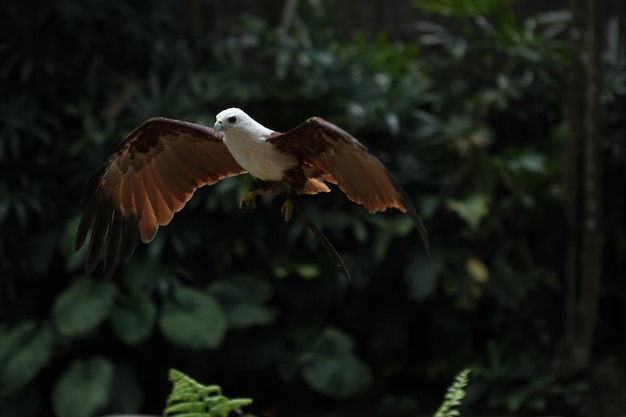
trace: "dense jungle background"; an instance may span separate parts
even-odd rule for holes
[[[0,3],[0,416],[85,417],[134,412],[160,414],[171,386],[166,373],[173,367],[204,383],[220,384],[227,395],[254,398],[247,411],[258,416],[269,410],[279,417],[313,415],[405,416],[432,415],[454,375],[466,367],[472,368],[462,415],[504,415],[617,416],[626,410],[626,192],[626,51],[625,6],[621,0],[550,2],[500,0],[330,1],[161,1],[60,0]],[[352,282],[341,276],[299,218],[285,224],[279,212],[282,199],[260,198],[255,213],[239,212],[238,200],[255,185],[247,175],[202,188],[150,245],[141,245],[110,281],[84,272],[84,250],[74,253],[73,242],[81,212],[79,201],[83,185],[129,132],[150,116],[166,116],[211,125],[218,110],[238,105],[270,128],[286,130],[314,114],[352,131],[395,175],[422,215],[431,238],[431,258],[427,258],[409,218],[393,211],[371,215],[338,191],[304,199],[305,210],[334,243],[352,274]]]

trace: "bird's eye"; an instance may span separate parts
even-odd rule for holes
[[[232,116],[227,119],[229,123],[236,123],[237,119],[237,117],[236,116]]]

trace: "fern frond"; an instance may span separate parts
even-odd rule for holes
[[[172,391],[168,397],[164,414],[165,416],[186,417],[227,417],[232,411],[237,410],[241,407],[251,404],[252,400],[248,398],[241,398],[229,399],[222,395],[221,387],[217,385],[211,385],[205,386],[179,371],[171,369],[169,373],[169,378],[173,385]]]
[[[465,396],[465,391],[464,389],[467,385],[469,381],[470,368],[466,368],[457,375],[453,383],[448,389],[444,397],[444,401],[433,417],[456,417],[460,415],[460,412],[454,407],[458,407],[461,403],[461,401]]]

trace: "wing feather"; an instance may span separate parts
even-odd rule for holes
[[[93,224],[95,218],[98,211],[97,208],[100,202],[96,199],[92,199],[86,202],[83,214],[79,224],[75,241],[75,248],[77,249],[83,246],[89,231]]]
[[[112,205],[106,200],[97,210],[95,223],[90,242],[86,266],[86,270],[89,274],[94,270],[98,262],[104,241],[104,237],[107,233],[113,211]]]
[[[116,257],[122,242],[124,226],[124,221],[120,212],[113,211],[108,233],[107,244],[104,254],[104,274],[108,276],[112,275],[114,269],[116,264]]]
[[[187,172],[183,163],[179,163],[176,159],[172,158],[171,162],[162,164],[158,172],[165,188],[171,192],[167,195],[171,198],[172,204],[172,210],[179,211],[183,207],[190,197],[190,193],[185,191],[188,187],[187,185],[194,181],[194,177]]]
[[[132,213],[137,213],[135,194],[135,188],[136,184],[135,177],[136,176],[134,170],[129,170],[126,177],[121,180],[120,185],[121,189],[120,194],[120,209],[124,208],[124,212],[121,212],[122,216],[128,216]]]
[[[165,185],[159,181],[158,172],[152,166],[150,171],[146,170],[144,174],[144,178],[146,186],[146,192],[149,205],[145,207],[149,209],[147,214],[144,209],[144,213],[152,216],[151,222],[157,227],[162,224],[166,224],[170,222],[174,213],[169,210],[166,206],[165,200],[161,193],[162,187]]]
[[[87,273],[92,272],[98,264],[100,257],[104,256],[104,274],[108,277],[112,276],[117,260],[118,253],[122,247],[124,259],[131,258],[139,235],[145,244],[154,238],[160,226],[168,224],[176,213],[182,209],[198,187],[213,184],[223,178],[246,172],[234,159],[224,144],[222,136],[205,126],[167,118],[151,118],[139,126],[123,140],[101,168],[87,183],[82,200],[85,204],[84,212],[77,233],[75,244],[76,249],[82,247],[91,228],[92,230],[86,265]]]
[[[405,191],[380,161],[365,148],[357,139],[337,126],[318,117],[312,117],[290,131],[268,138],[279,150],[296,156],[304,163],[327,173],[329,179],[333,179],[350,200],[364,206],[369,212],[374,213],[392,207],[410,215],[428,253],[428,236],[422,221]]]
[[[134,252],[138,239],[139,235],[138,222],[135,216],[131,215],[126,221],[124,225],[123,255],[123,260],[126,261],[131,258]]]

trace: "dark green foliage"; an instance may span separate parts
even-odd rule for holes
[[[175,289],[172,297],[164,303],[160,319],[159,326],[162,333],[172,344],[193,349],[209,349],[218,347],[221,343],[225,334],[227,323],[226,316],[222,309],[215,299],[204,292],[191,288],[181,287]]]
[[[0,371],[0,393],[3,397],[14,394],[24,388],[51,359],[54,345],[54,334],[50,326],[43,324],[39,325],[32,321],[25,321],[11,328],[4,326],[0,329],[0,363],[2,371]]]
[[[110,393],[113,382],[113,363],[101,357],[94,357],[86,360],[77,360],[72,363],[59,378],[52,393],[53,407],[56,415],[72,417],[78,417],[88,415],[94,415],[110,402]]]
[[[323,333],[302,353],[299,359],[302,367],[302,375],[305,381],[314,389],[333,398],[348,398],[360,392],[371,383],[372,378],[369,369],[353,353],[354,341],[348,336],[334,329],[325,329]]]
[[[52,319],[60,335],[69,338],[78,338],[93,330],[109,317],[114,300],[116,289],[110,282],[97,281],[83,277],[73,282],[71,286],[59,295],[55,301],[52,311]]]
[[[27,2],[0,3],[0,121],[0,399],[0,415],[36,416],[53,409],[58,417],[142,411],[159,414],[169,387],[163,376],[174,367],[199,380],[217,381],[229,392],[237,392],[292,415],[350,404],[396,416],[434,410],[446,384],[458,370],[470,365],[474,373],[465,404],[478,410],[574,414],[586,385],[550,372],[552,360],[560,353],[560,289],[565,242],[561,187],[564,84],[568,59],[563,36],[569,14],[562,12],[517,18],[507,0],[422,2],[416,4],[451,20],[438,24],[420,22],[413,42],[396,43],[382,36],[340,38],[333,32],[327,8],[303,1],[289,25],[280,31],[261,18],[243,16],[226,30],[214,30],[208,16],[216,16],[211,2],[125,2],[60,0],[35,7]],[[422,214],[431,239],[431,259],[426,257],[410,219],[395,212],[371,215],[338,192],[302,199],[302,207],[340,252],[353,281],[344,280],[300,218],[285,224],[279,213],[281,199],[259,199],[257,211],[244,215],[237,210],[239,198],[254,185],[250,177],[232,178],[201,190],[148,247],[140,244],[133,258],[119,267],[111,282],[83,275],[84,250],[73,253],[82,185],[128,132],[150,116],[175,117],[211,125],[218,110],[237,105],[268,126],[283,131],[315,113],[353,132],[395,175]],[[614,177],[623,177],[623,61],[607,63],[606,97],[608,168]],[[615,193],[607,210],[611,271],[624,271],[623,193]],[[623,286],[613,281],[602,315],[618,324]],[[608,326],[599,329],[600,352],[626,351],[623,338]]]

